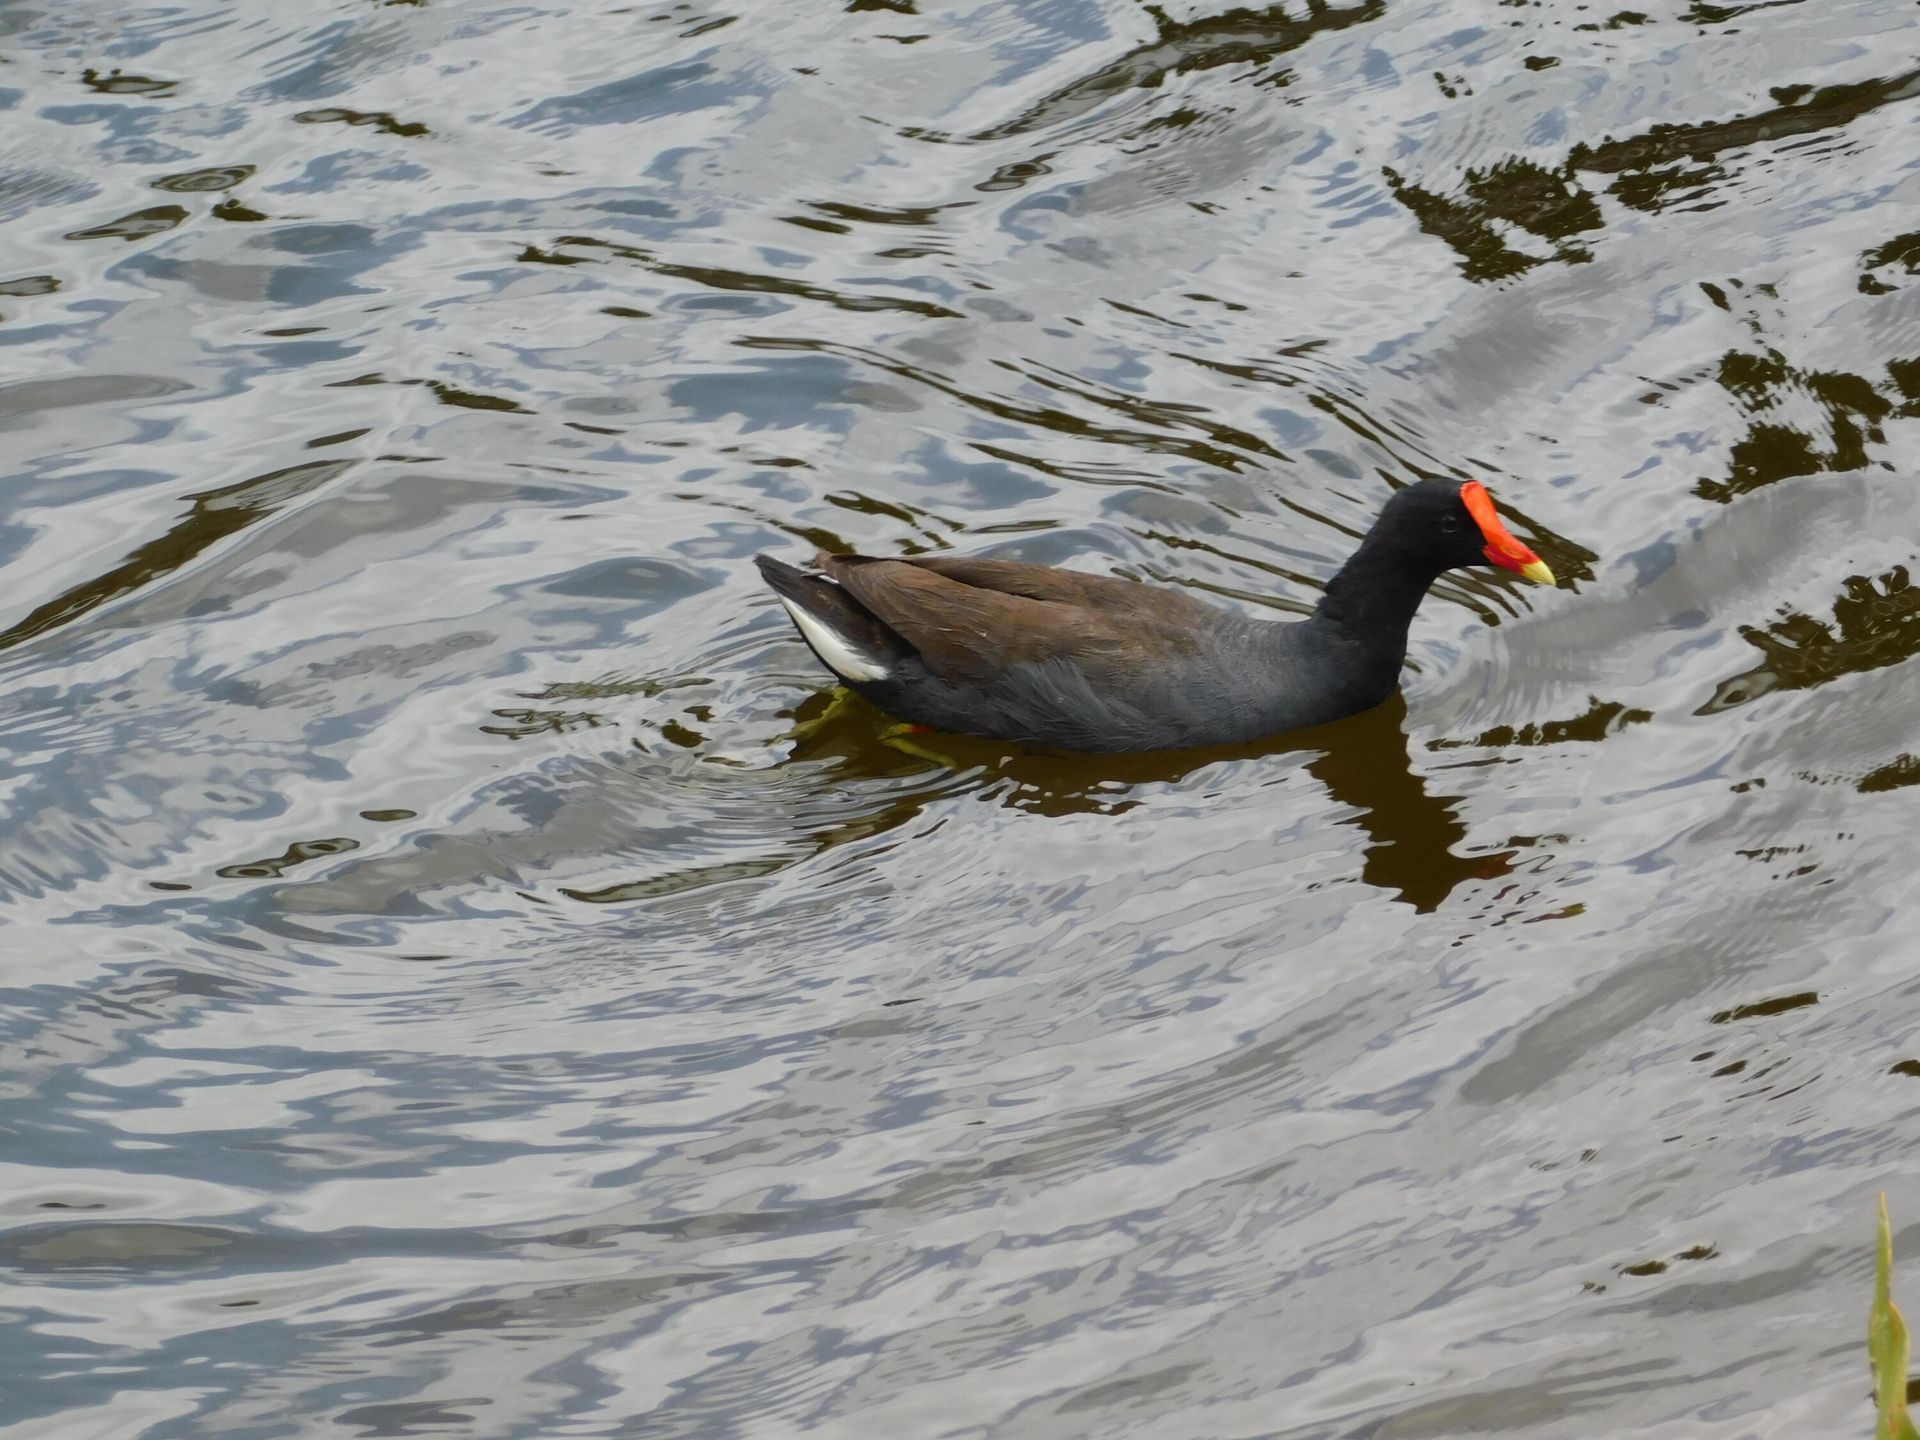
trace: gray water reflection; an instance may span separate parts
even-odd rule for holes
[[[1913,918],[1920,345],[1917,14],[1889,0],[1595,8],[1539,4],[721,3],[22,4],[0,6],[0,374],[1,748],[0,1263],[8,1279],[0,1437],[744,1435],[1787,1437],[1868,1432],[1861,1338],[1873,1193],[1892,1191],[1902,1253],[1918,1251]],[[758,550],[984,551],[1135,575],[1286,613],[1306,607],[1395,482],[1479,475],[1569,586],[1526,594],[1495,575],[1450,577],[1417,623],[1404,704],[1248,751],[1088,761],[943,740],[944,764],[889,747],[860,708],[823,719],[822,677],[752,574]]]

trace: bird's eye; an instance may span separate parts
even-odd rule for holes
[[[1458,530],[1458,519],[1454,516],[1449,515],[1441,517],[1440,528],[1443,533],[1452,533]]]

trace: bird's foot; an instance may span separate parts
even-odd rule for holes
[[[857,699],[856,693],[844,686],[839,686],[832,691],[825,709],[818,715],[809,720],[797,721],[784,738],[795,741],[807,740],[842,718],[855,706]]]

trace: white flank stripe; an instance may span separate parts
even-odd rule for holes
[[[850,641],[831,629],[818,618],[783,596],[777,596],[806,640],[825,664],[845,680],[875,681],[887,678],[888,668],[857,650]]]

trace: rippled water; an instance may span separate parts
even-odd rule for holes
[[[1562,0],[1365,0],[1237,9],[1106,0],[683,2],[0,4],[0,505],[3,800],[0,1437],[403,1436],[1799,1437],[1870,1432],[1863,1339],[1873,1194],[1892,1190],[1902,1253],[1920,1254],[1920,895],[1909,875],[1920,768],[1920,11],[1904,0],[1655,1],[1642,13]],[[1248,754],[1057,760],[956,741],[942,764],[887,748],[871,711],[826,719],[821,676],[748,563],[817,546],[1005,553],[1195,587],[1252,608],[1307,606],[1394,482],[1437,473],[1483,477],[1568,586],[1529,592],[1488,571],[1444,582],[1417,622],[1404,703]]]

